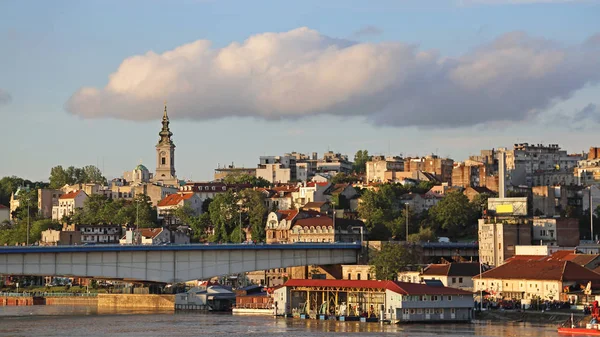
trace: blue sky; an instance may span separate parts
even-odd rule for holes
[[[153,171],[163,100],[168,99],[175,144],[177,174],[181,179],[208,180],[219,163],[255,166],[260,155],[275,155],[289,152],[338,151],[352,156],[360,148],[375,154],[424,155],[434,153],[460,160],[485,148],[512,146],[514,142],[557,143],[574,153],[599,145],[594,132],[600,119],[597,52],[586,41],[600,32],[600,3],[596,1],[410,1],[229,1],[225,0],[71,1],[5,1],[0,2],[0,110],[4,143],[0,176],[15,175],[35,180],[47,179],[51,166],[97,164],[108,177],[115,177],[143,162]],[[191,44],[188,61],[173,61],[162,54],[198,40],[209,40],[211,45]],[[269,57],[248,61],[247,68],[240,70],[240,64],[273,48]],[[587,120],[577,120],[578,112],[588,107]],[[531,77],[518,77],[523,68],[533,71]],[[289,70],[284,76],[272,75],[272,69]],[[509,41],[510,46],[498,51],[499,41]],[[228,51],[227,63],[215,55]],[[526,60],[532,47],[538,58]],[[139,73],[150,72],[142,85]],[[92,97],[80,88],[93,88]],[[349,68],[336,67],[342,59]],[[219,69],[205,65],[221,62]],[[484,67],[493,62],[493,71]],[[224,80],[223,69],[230,71]]]

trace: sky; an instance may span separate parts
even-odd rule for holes
[[[33,180],[47,180],[51,167],[97,165],[108,178],[118,177],[141,162],[154,172],[160,121],[166,100],[174,136],[176,172],[180,179],[211,180],[215,168],[225,165],[256,167],[260,155],[280,155],[294,151],[305,153],[333,151],[353,156],[358,149],[366,149],[372,154],[412,156],[434,154],[461,161],[483,149],[510,147],[517,142],[557,144],[570,152],[581,152],[600,144],[596,136],[600,114],[600,0],[369,0],[240,1],[228,0],[117,0],[61,1],[0,0],[0,126],[3,142],[0,176],[14,175]]]

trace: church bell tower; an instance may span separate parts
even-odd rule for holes
[[[167,112],[167,107],[165,101],[164,114],[162,120],[162,128],[159,134],[160,138],[158,144],[156,145],[157,155],[157,164],[156,173],[153,179],[157,182],[161,182],[165,185],[176,185],[178,183],[175,172],[175,146],[171,138],[173,135],[169,128],[169,120]]]

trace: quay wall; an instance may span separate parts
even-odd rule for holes
[[[98,294],[97,301],[98,308],[105,307],[140,309],[158,309],[167,310],[165,309],[174,310],[175,308],[175,295],[132,294]]]
[[[98,302],[98,297],[45,297],[45,305],[75,305],[92,306],[96,306]]]

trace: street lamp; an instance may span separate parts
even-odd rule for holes
[[[31,197],[32,196],[28,195],[27,200],[27,210],[28,214],[27,221],[27,236],[26,243],[28,247],[29,245],[30,227],[30,205]]]
[[[405,225],[406,229],[406,240],[408,243],[409,227],[409,203],[405,203],[406,208],[405,209],[406,217],[406,221]]]

